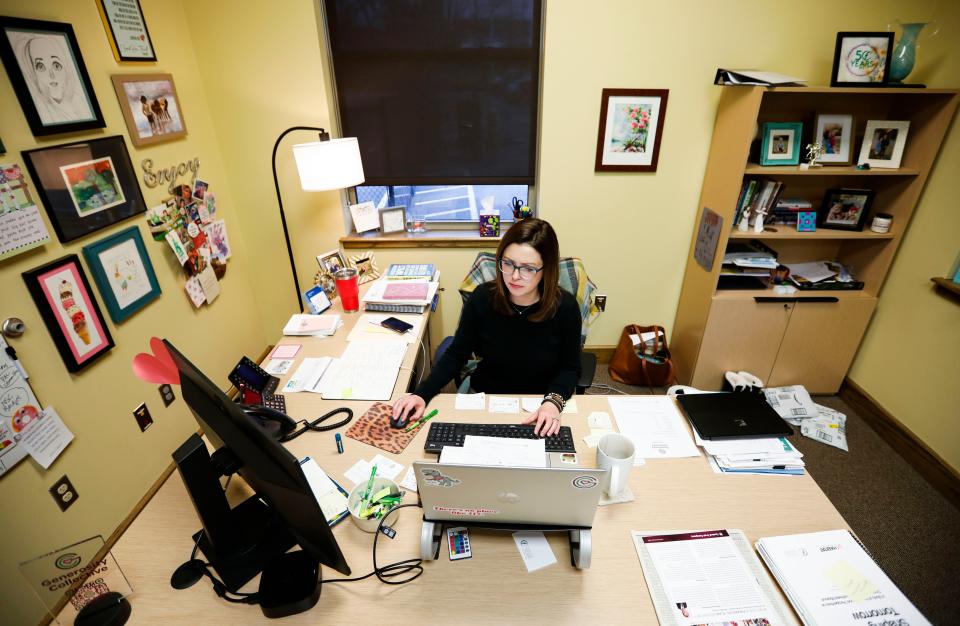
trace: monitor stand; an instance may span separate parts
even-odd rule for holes
[[[219,466],[212,461],[203,441],[197,434],[193,434],[174,452],[173,458],[204,528],[192,536],[196,544],[219,575],[228,591],[234,592],[266,568],[270,562],[283,555],[297,543],[289,528],[270,507],[255,495],[231,509],[219,480],[224,466],[222,457]]]

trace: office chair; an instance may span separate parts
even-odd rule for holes
[[[597,287],[589,278],[581,260],[575,257],[562,257],[560,261],[560,287],[575,296],[582,316],[581,349],[585,343],[589,327],[598,318],[600,311],[594,301],[593,294],[597,291]],[[458,290],[465,304],[476,287],[482,283],[496,280],[498,276],[495,254],[488,252],[480,252]],[[596,354],[581,351],[581,371],[575,392],[580,395],[592,384],[597,364]],[[454,380],[458,388],[466,377],[476,368],[476,361],[468,361],[467,365]],[[438,347],[434,360],[438,360],[453,341],[453,337],[446,337]]]

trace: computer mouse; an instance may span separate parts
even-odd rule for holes
[[[391,417],[389,421],[391,428],[398,429],[403,428],[406,424],[406,418],[401,415],[400,417]]]

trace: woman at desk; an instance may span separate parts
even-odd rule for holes
[[[437,362],[428,378],[412,394],[395,401],[394,418],[402,424],[420,418],[428,402],[460,371],[472,354],[481,359],[468,384],[473,391],[502,394],[545,394],[539,409],[522,421],[526,424],[535,423],[535,432],[542,436],[555,435],[561,427],[560,417],[564,404],[573,394],[580,371],[581,316],[575,297],[559,287],[559,244],[553,228],[544,220],[530,218],[514,224],[503,237],[496,253],[498,271],[496,280],[479,285],[465,304],[452,343]]]

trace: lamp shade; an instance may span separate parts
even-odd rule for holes
[[[343,138],[293,145],[293,151],[303,191],[322,191],[346,188],[361,184],[365,181],[357,138]]]

